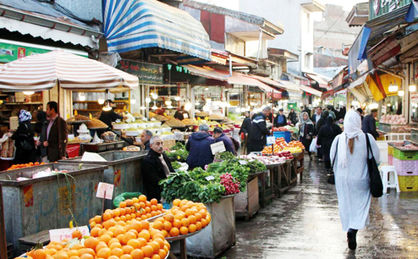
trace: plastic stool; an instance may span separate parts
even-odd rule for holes
[[[401,192],[400,191],[397,174],[395,170],[394,166],[381,166],[380,168],[380,172],[383,185],[383,193],[387,193],[387,188],[396,188],[396,191],[399,192]]]

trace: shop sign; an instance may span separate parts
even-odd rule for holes
[[[3,63],[7,63],[18,59],[23,57],[32,55],[33,54],[40,54],[45,53],[51,51],[49,50],[40,48],[30,47],[5,43],[0,42],[0,62]]]
[[[163,66],[160,64],[155,64],[142,62],[138,62],[129,60],[121,60],[116,68],[118,68],[130,74],[138,76],[140,84],[163,84]]]
[[[408,5],[413,1],[411,0],[370,0],[369,3],[369,20],[371,20],[378,17],[391,12],[392,11],[400,8],[404,6]]]

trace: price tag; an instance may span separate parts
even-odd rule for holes
[[[275,137],[273,136],[267,136],[266,142],[267,140],[267,145],[270,145],[275,143]]]
[[[186,113],[183,114],[184,119],[190,118],[189,117],[187,113]]]
[[[204,178],[208,181],[210,181],[216,179],[213,177],[215,176],[208,176]]]
[[[224,141],[220,141],[210,145],[212,153],[214,156],[217,153],[226,151],[225,146],[223,142]]]
[[[241,165],[245,165],[248,164],[248,161],[244,160],[240,160],[238,161]]]
[[[49,230],[49,233],[50,241],[55,241],[60,242],[64,240],[71,240],[72,238],[72,234],[76,229],[80,231],[83,237],[84,236],[90,236],[89,230],[87,226],[82,226],[75,229],[76,228],[71,229],[69,228],[55,229]]]
[[[105,199],[112,200],[113,194],[114,185],[112,184],[105,183],[101,182],[99,182],[97,190],[96,197]]]

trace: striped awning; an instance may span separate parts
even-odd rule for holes
[[[95,60],[90,59],[59,50],[55,50],[47,53],[32,55],[4,64],[0,69],[0,89],[14,91],[39,90],[44,90],[52,88],[58,83],[60,87],[70,89],[103,89],[121,86],[132,88],[138,87],[138,78],[134,76],[105,64]]]
[[[155,0],[104,0],[104,32],[107,40],[108,50],[111,52],[125,52],[153,47],[157,47],[178,52],[210,61],[211,55],[209,37],[202,24],[186,12]]]

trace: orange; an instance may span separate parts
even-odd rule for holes
[[[145,207],[145,209],[146,213],[150,213],[151,212],[151,208],[149,206]]]
[[[47,255],[52,255],[56,253],[58,251],[56,249],[50,248],[45,248],[44,250]]]
[[[192,215],[188,216],[188,217],[190,224],[195,224],[197,221],[196,217],[193,215]]]
[[[180,231],[181,235],[185,235],[188,234],[188,228],[186,226],[182,226],[180,229]]]
[[[200,221],[202,217],[203,216],[199,213],[195,213],[195,215],[193,216],[195,216],[197,221]]]
[[[150,224],[149,223],[148,221],[141,221],[142,227],[142,229],[149,229]]]
[[[163,249],[160,249],[158,255],[159,253],[160,258],[165,258],[167,256],[167,252]]]
[[[126,245],[122,247],[122,249],[125,255],[126,254],[130,254],[134,249],[133,247],[129,245]]]
[[[145,229],[141,231],[138,236],[139,237],[143,238],[148,241],[150,238],[150,234],[148,230]]]
[[[114,243],[117,242],[115,243],[120,243],[120,241],[116,238],[115,237],[111,238],[111,239],[108,243],[109,246]]]
[[[45,259],[47,256],[47,254],[46,254],[44,249],[38,249],[34,251],[32,256],[33,258],[34,259]]]
[[[140,249],[134,249],[131,253],[130,255],[132,256],[132,259],[142,259],[144,258],[144,254],[142,250]]]
[[[150,200],[150,203],[153,205],[157,205],[158,204],[158,200],[154,198]]]
[[[186,218],[184,218],[181,220],[182,226],[187,227],[188,227],[190,223],[188,219]]]
[[[140,195],[138,198],[139,201],[142,202],[146,202],[147,201],[147,197],[144,195]]]
[[[115,243],[111,243],[109,247],[109,248],[113,250],[115,248],[122,248],[122,245],[118,242],[113,242]]]
[[[99,240],[97,238],[91,237],[86,239],[85,238],[84,245],[87,248],[95,249],[97,245],[99,242]]]
[[[163,210],[163,205],[161,204],[157,204],[157,209],[159,210]]]
[[[139,202],[140,209],[141,208],[145,208],[146,205],[145,202],[141,202],[143,201]]]
[[[107,233],[107,230],[105,229],[100,229],[98,235],[99,237]]]
[[[120,208],[117,208],[113,210],[114,217],[116,217],[120,216],[121,210]]]
[[[173,222],[174,220],[174,216],[171,214],[166,214],[164,217],[164,218],[166,221]]]
[[[116,248],[111,249],[111,254],[119,257],[124,254],[124,250],[123,252],[122,248],[114,247]]]
[[[156,211],[157,209],[157,205],[151,205],[151,209],[152,211]]]
[[[165,221],[163,224],[164,229],[167,231],[169,231],[171,229],[172,225],[169,221]]]
[[[112,255],[111,256],[106,259],[119,259],[119,257]]]
[[[100,229],[101,228],[95,227],[91,229],[90,235],[93,237],[98,237],[98,236]]]
[[[82,233],[78,230],[76,230],[72,232],[72,236],[73,240],[74,238],[81,239],[82,237]]]
[[[101,216],[97,215],[92,219],[98,224],[102,222],[102,220]]]
[[[161,230],[165,227],[164,226],[161,222],[157,221],[156,221],[152,223],[152,227],[155,229]]]
[[[120,243],[123,243],[124,235],[125,234],[119,234],[116,238],[118,239]]]
[[[104,248],[107,248],[108,247],[106,243],[102,241],[98,241],[100,242],[97,244],[95,251],[96,250],[97,253],[100,249]]]
[[[164,248],[164,239],[165,241],[164,237],[158,237],[153,240],[154,241],[156,242],[159,243],[160,249]]]
[[[97,257],[102,258],[109,258],[107,257],[111,256],[111,252],[110,248],[101,248],[97,253]]]
[[[168,236],[168,231],[167,230],[163,230],[161,231],[164,237],[164,238]]]
[[[110,240],[112,238],[109,234],[105,234],[101,236],[98,238],[99,240],[105,242],[107,244]]]
[[[136,197],[134,198],[132,198],[133,203],[136,204],[134,203],[139,203],[139,199]]]
[[[141,249],[144,254],[144,256],[149,257],[151,257],[154,251],[152,247],[153,246],[147,245],[141,248]]]
[[[197,228],[195,224],[190,224],[188,228],[188,232],[192,233],[195,232],[196,232]]]
[[[171,232],[169,232],[172,237],[180,235],[178,234],[180,233],[178,228],[177,227],[173,227],[170,231]]]
[[[85,254],[89,254],[93,256],[97,255],[96,254],[95,251],[91,248],[83,248],[79,250],[78,251],[78,255],[81,256]]]
[[[125,201],[127,206],[132,206],[133,204],[133,200],[132,199],[128,199],[126,200]]]
[[[196,227],[197,231],[202,229],[202,224],[199,220],[198,222],[196,222],[195,226],[196,224]]]
[[[132,256],[129,254],[125,254],[121,256],[120,259],[132,259]]]
[[[102,216],[104,221],[106,221],[112,218],[112,214],[108,212],[105,212]]]
[[[138,247],[136,248],[141,248],[146,245],[147,245],[147,240],[143,238],[140,237],[137,239],[138,243]]]
[[[127,205],[126,201],[122,201],[121,203],[120,201],[119,207],[121,208],[125,208]]]
[[[160,244],[156,241],[152,241],[147,244],[150,245],[153,249],[153,251],[158,251],[160,248]]]
[[[181,221],[179,219],[175,219],[172,225],[177,228],[180,228],[182,225]]]
[[[94,259],[94,256],[90,254],[84,254],[80,256],[80,259]]]
[[[160,254],[154,254],[151,259],[160,259],[162,258],[158,255]]]
[[[135,248],[139,248],[140,246],[140,241],[137,239],[132,239],[128,241],[127,244],[127,245],[132,246],[135,250]]]
[[[63,251],[59,251],[58,253],[54,255],[55,258],[60,259],[69,259],[69,257],[67,253],[68,252]]]
[[[151,211],[150,215],[151,213],[151,217],[157,216],[158,214],[158,212],[154,210],[152,211]],[[153,204],[153,206],[154,206],[154,205]]]
[[[69,259],[82,259],[78,256],[70,256]],[[52,259],[52,257],[47,257],[47,259]],[[27,258],[21,258],[24,259],[29,259]]]

